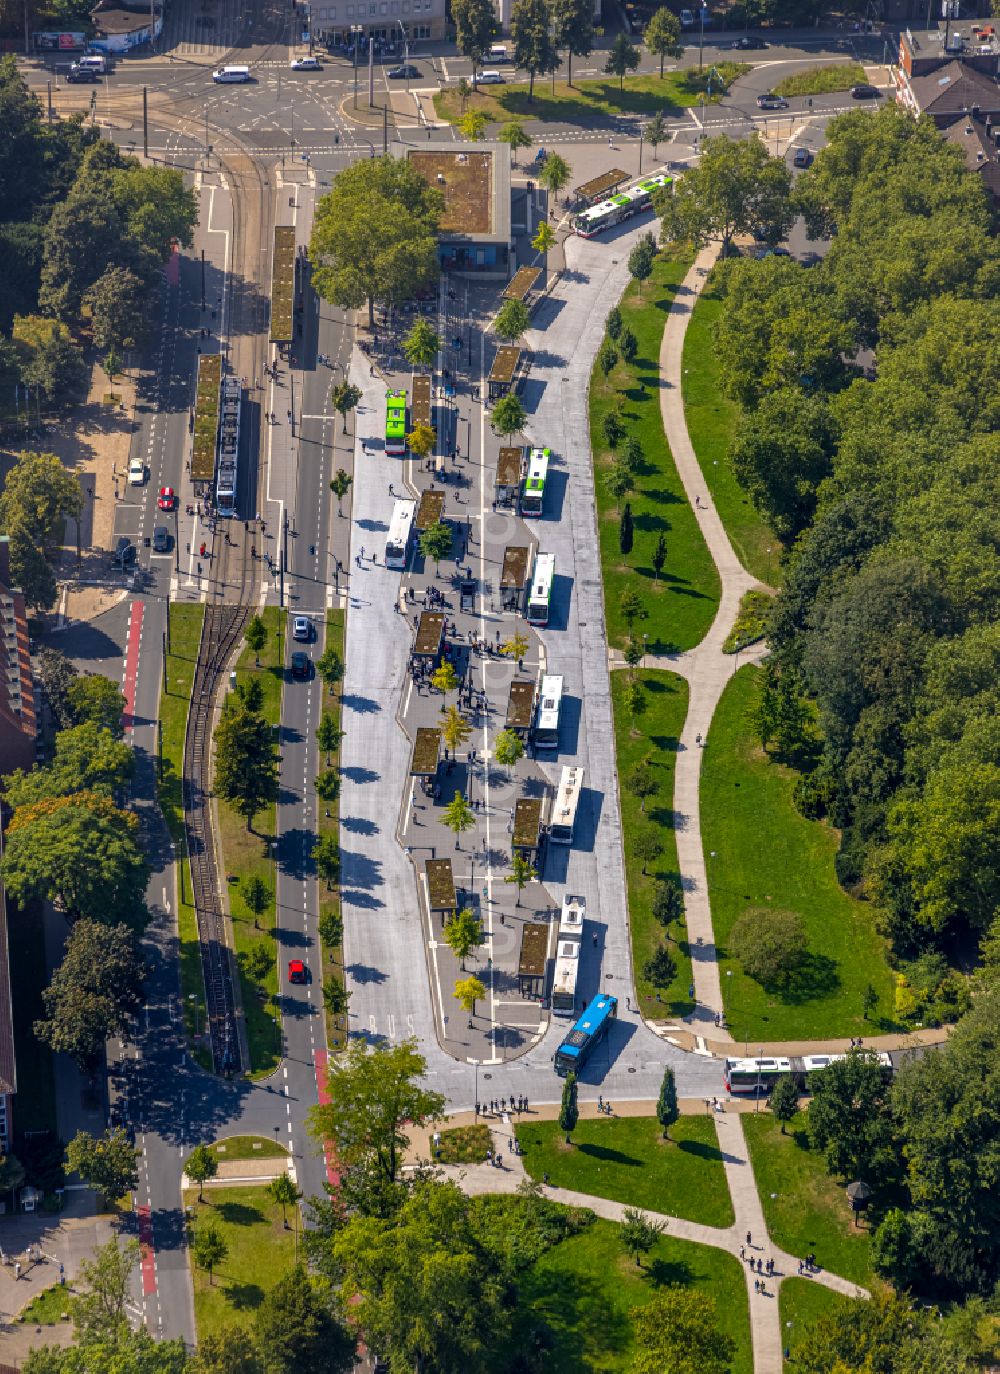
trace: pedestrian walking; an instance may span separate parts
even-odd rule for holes
[[[740,1258],[742,1262],[745,1258],[745,1247],[741,1245],[740,1250]]]
[[[760,1281],[757,1278],[754,1285],[755,1289],[755,1293],[759,1294],[760,1290]]]
[[[365,557],[365,551],[364,546],[361,546],[360,551],[360,558],[363,560]]]
[[[388,488],[389,493],[391,496],[395,496],[394,488],[394,484],[390,481]]]
[[[746,1244],[748,1248],[752,1248],[752,1242],[751,1233],[748,1229],[746,1236]]]
[[[474,1109],[475,1117],[478,1118],[480,1111],[480,1103],[477,1101],[475,1104]]]
[[[549,1175],[546,1171],[543,1174],[543,1182],[544,1186],[549,1186]]]

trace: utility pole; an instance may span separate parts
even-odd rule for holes
[[[142,89],[143,121],[143,157],[148,160],[148,88],[144,85]]]
[[[373,36],[369,36],[369,108],[374,108],[374,40]]]
[[[383,155],[387,154],[388,142],[387,120],[388,110],[387,106],[383,106]]]
[[[203,313],[206,308],[205,290],[206,288],[206,272],[205,249],[201,248],[201,297],[200,308]]]
[[[706,5],[703,0],[699,8],[700,17],[699,57],[699,74],[703,69],[703,51],[704,29],[704,22],[706,10]]]

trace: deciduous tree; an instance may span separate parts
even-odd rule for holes
[[[807,958],[808,948],[804,925],[797,913],[769,908],[749,908],[737,919],[730,934],[729,947],[747,975],[766,987],[788,985]]]
[[[517,165],[517,154],[519,150],[529,147],[532,143],[532,138],[525,130],[522,124],[516,120],[511,120],[502,125],[497,134],[498,140],[507,144],[510,149],[514,165]]]
[[[515,852],[512,856],[510,873],[505,875],[504,881],[517,887],[516,907],[520,905],[520,898],[523,888],[537,879],[537,871],[529,859],[523,853]]]
[[[588,57],[593,50],[594,40],[593,7],[584,0],[550,0],[550,13],[552,18],[554,43],[557,51],[565,51],[567,63],[567,85],[572,88],[572,56]]]
[[[84,1131],[79,1131],[67,1147],[66,1157],[69,1168],[78,1173],[85,1183],[103,1195],[107,1204],[111,1205],[138,1187],[137,1151],[120,1127],[97,1138]]]
[[[679,1116],[679,1110],[674,1072],[668,1066],[664,1071],[657,1103],[657,1119],[663,1130],[664,1139],[669,1139],[669,1129],[677,1120]]]
[[[660,79],[664,76],[665,57],[680,58],[683,54],[679,18],[665,6],[654,11],[650,18],[643,35],[643,40],[648,51],[660,59]],[[647,140],[655,146],[654,141],[647,128]],[[661,121],[659,129],[663,129],[662,116],[656,115]],[[662,134],[658,141],[663,141]]]
[[[493,331],[498,338],[510,342],[515,342],[526,332],[530,324],[529,312],[521,300],[511,299],[503,303],[494,320]]]
[[[76,678],[67,688],[66,697],[69,709],[76,724],[91,723],[102,729],[106,729],[118,740],[124,732],[123,716],[125,705],[124,695],[119,684],[99,674],[87,673]]]
[[[522,738],[516,731],[505,729],[497,736],[494,747],[494,757],[499,764],[511,771],[524,755],[524,742]]]
[[[775,1119],[781,1123],[781,1133],[785,1134],[786,1123],[793,1119],[798,1110],[799,1091],[791,1074],[783,1074],[776,1081],[771,1091],[769,1102],[771,1112]]]
[[[218,1158],[206,1144],[200,1142],[188,1157],[184,1167],[184,1172],[190,1180],[198,1185],[198,1200],[200,1204],[203,1200],[203,1187],[205,1182],[215,1177],[218,1171]]]
[[[331,891],[339,878],[341,865],[341,858],[339,840],[335,834],[325,834],[318,837],[312,849],[312,858],[319,876],[325,882],[327,891]]]
[[[674,1374],[727,1374],[735,1352],[734,1341],[718,1328],[715,1302],[710,1296],[689,1287],[673,1284],[659,1291],[649,1303],[633,1310],[631,1314],[635,1335],[634,1374],[664,1374],[668,1369]]]
[[[347,417],[350,412],[356,409],[364,394],[359,387],[345,379],[334,384],[331,388],[331,401],[335,409],[342,416],[342,432],[347,434]],[[338,495],[338,499],[342,499],[342,494],[336,492],[333,481],[338,481],[341,468],[338,473],[331,483],[331,487]]]
[[[487,989],[481,980],[473,975],[465,979],[456,981],[454,992],[455,997],[459,1004],[471,1017],[475,1016],[476,1003],[486,996]]]
[[[204,1220],[194,1232],[193,1245],[194,1260],[198,1266],[208,1271],[210,1286],[214,1283],[214,1269],[228,1258],[229,1250],[228,1244],[215,1222],[211,1220]]]
[[[657,831],[651,828],[647,828],[635,834],[632,838],[632,848],[634,855],[641,861],[643,877],[647,872],[647,865],[657,859],[663,853],[663,843]]]
[[[554,198],[558,198],[561,191],[568,185],[572,175],[572,169],[570,165],[561,154],[549,152],[542,166],[537,175],[537,180]]]
[[[435,576],[439,574],[440,561],[449,555],[452,547],[453,537],[451,526],[447,522],[439,521],[429,526],[420,534],[419,541],[420,550],[423,557],[431,559],[435,565]]]
[[[329,485],[331,490],[338,500],[338,516],[343,517],[342,502],[353,483],[353,479],[343,468],[339,468]]]
[[[444,809],[441,816],[442,823],[456,835],[455,849],[460,849],[461,835],[475,824],[475,814],[462,792],[457,792],[453,798]]]
[[[465,972],[465,958],[479,945],[482,935],[481,925],[471,908],[463,907],[445,925],[443,935],[444,941],[459,960],[461,971]]]
[[[510,27],[514,48],[514,61],[517,67],[529,72],[529,102],[533,100],[534,81],[537,74],[545,75],[558,68],[559,60],[551,29],[549,10],[545,0],[515,0],[511,13]]]
[[[566,1143],[571,1144],[572,1133],[576,1126],[579,1117],[577,1081],[575,1073],[571,1070],[567,1072],[563,1085],[558,1122],[560,1128],[565,1134]]]
[[[735,235],[756,232],[769,243],[777,243],[787,234],[794,217],[790,202],[791,177],[783,159],[770,156],[760,140],[735,140],[723,134],[702,140],[700,161],[672,189],[672,194],[659,198],[664,240],[690,241],[699,246],[718,240],[726,253]]]
[[[246,822],[248,831],[252,830],[253,820],[260,811],[277,800],[279,783],[277,758],[271,727],[262,715],[237,706],[224,711],[215,732],[215,790]]]
[[[619,1229],[619,1235],[622,1246],[635,1259],[637,1266],[641,1268],[643,1255],[652,1249],[665,1227],[665,1223],[654,1221],[639,1210],[629,1207],[624,1210],[623,1219]]]
[[[477,73],[483,65],[499,29],[496,10],[490,0],[453,0],[451,12],[456,32],[456,43],[459,51],[471,61],[473,69],[473,83],[475,84]]]
[[[527,420],[527,414],[519,397],[512,391],[498,400],[493,410],[491,424],[496,433],[508,438],[514,434],[522,432]]]
[[[287,1214],[287,1208],[295,1206],[302,1196],[301,1192],[296,1186],[291,1176],[285,1171],[273,1178],[267,1187],[272,1199],[282,1207],[283,1227],[288,1229]]]

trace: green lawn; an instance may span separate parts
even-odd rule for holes
[[[207,1018],[195,909],[192,904],[192,888],[184,834],[182,788],[183,755],[188,709],[204,619],[204,606],[200,604],[175,603],[168,606],[169,628],[169,649],[166,659],[167,690],[161,692],[159,710],[162,768],[158,784],[158,799],[167,827],[176,846],[179,958],[184,1018],[189,1050],[202,1067],[211,1070],[211,1056],[207,1041],[200,1038],[206,1032]]]
[[[265,1137],[247,1136],[233,1136],[220,1139],[210,1146],[210,1150],[218,1159],[227,1161],[266,1158],[287,1158],[287,1150],[274,1139]]]
[[[528,1173],[538,1181],[547,1173],[552,1186],[567,1188],[716,1227],[731,1226],[734,1217],[713,1121],[707,1116],[682,1116],[671,1129],[671,1139],[664,1142],[660,1125],[653,1117],[598,1118],[578,1121],[569,1147],[556,1121],[522,1122],[516,1128]]]
[[[854,84],[868,84],[868,79],[863,66],[856,62],[837,62],[818,66],[787,76],[774,87],[775,93],[787,97],[822,94],[849,90]]]
[[[277,943],[274,935],[276,874],[269,843],[275,832],[275,806],[270,807],[255,818],[253,831],[247,831],[246,822],[222,801],[218,806],[222,853],[221,872],[237,876],[228,886],[234,945],[237,956],[249,1048],[252,1078],[272,1073],[281,1058],[280,1013],[277,1004]],[[267,640],[260,654],[260,668],[255,667],[257,655],[245,647],[236,662],[237,683],[255,677],[261,681],[264,693],[262,713],[271,726],[279,726],[284,672],[284,641],[286,612],[278,607],[267,607],[260,613],[267,630]],[[259,928],[255,928],[254,917],[243,900],[242,892],[247,881],[255,874],[265,883],[270,895],[270,905],[259,919]],[[271,968],[263,983],[257,983],[246,974],[242,960],[256,944],[266,944],[271,955]]]
[[[661,653],[691,648],[703,638],[717,610],[720,588],[718,575],[680,481],[663,432],[659,399],[659,353],[667,312],[688,262],[659,258],[642,294],[631,284],[620,303],[623,321],[638,337],[638,354],[631,367],[619,361],[606,382],[595,363],[590,389],[590,425],[609,643],[623,649],[630,635],[619,604],[624,590],[635,590],[642,600],[646,618],[634,623],[636,636],[647,635],[649,652]],[[634,438],[643,446],[644,464],[635,479],[635,489],[628,494],[634,520],[634,546],[626,559],[619,551],[619,511],[604,482],[613,457],[603,441],[602,418],[620,403],[627,436]],[[667,558],[663,573],[657,580],[650,560],[661,532],[666,538]]]
[[[720,953],[720,971],[729,1027],[737,1040],[771,1041],[863,1035],[872,1031],[862,1014],[861,993],[870,982],[880,999],[871,1020],[892,1017],[894,984],[882,938],[876,933],[871,907],[848,896],[837,883],[833,865],[839,837],[829,824],[802,819],[792,802],[795,773],[765,756],[752,737],[746,714],[755,698],[758,668],[745,667],[727,685],[712,722],[702,763],[701,824],[715,934]],[[726,940],[735,921],[746,908],[769,906],[798,913],[807,931],[809,954],[804,970],[791,986],[781,991],[766,990],[745,975],[737,962],[726,954]]]
[[[441,1144],[435,1152],[435,1162],[447,1164],[471,1164],[485,1162],[487,1152],[492,1146],[492,1138],[490,1129],[487,1125],[480,1123],[463,1127],[455,1127],[441,1131]]]
[[[347,1041],[347,1014],[335,1014],[324,1004],[328,1050],[332,1053],[345,1049]],[[334,608],[327,611],[325,648],[334,647],[343,661],[345,634],[345,611],[341,608]],[[343,951],[340,946],[323,947],[321,962],[323,982],[344,984]],[[317,800],[318,831],[320,835],[330,832],[339,834],[339,799],[327,805]],[[320,884],[320,915],[340,911],[340,890],[328,891],[324,882]],[[333,714],[339,727],[341,723],[341,706],[339,692],[332,694],[326,691],[323,698],[324,710]],[[325,814],[328,809],[330,813],[329,819]]]
[[[591,120],[596,116],[612,116],[624,113],[672,113],[700,103],[706,91],[708,70],[700,74],[695,67],[666,73],[662,79],[656,74],[625,77],[623,90],[615,77],[575,81],[571,89],[565,82],[556,81],[554,90],[549,79],[536,78],[533,99],[529,99],[529,85],[519,83],[481,88],[465,102],[464,111],[478,110],[494,121],[504,121],[514,118],[547,121]],[[463,104],[456,88],[450,87],[434,95],[434,107],[439,117],[454,123],[462,117]],[[716,66],[727,85],[750,68],[747,64],[724,62]],[[714,104],[722,94],[713,84],[713,92],[707,101]]]
[[[789,1350],[790,1358],[784,1367],[791,1370],[796,1369],[796,1352],[804,1334],[813,1327],[819,1318],[828,1314],[836,1316],[848,1309],[853,1300],[822,1286],[807,1278],[792,1277],[783,1281],[779,1293],[779,1302],[783,1349]]]
[[[855,1227],[844,1188],[828,1174],[822,1155],[809,1149],[805,1113],[800,1113],[787,1128],[785,1136],[768,1111],[743,1115],[743,1123],[757,1188],[763,1207],[769,1233],[775,1243],[797,1258],[814,1251],[818,1265],[869,1288],[873,1281],[869,1255],[869,1230]]]
[[[722,297],[707,284],[695,306],[685,335],[682,386],[688,432],[708,489],[738,557],[749,571],[767,585],[776,586],[780,581],[780,544],[740,486],[728,461],[728,450],[739,425],[740,407],[723,393],[719,379],[720,370],[715,350],[714,327],[723,307]]]
[[[214,1220],[228,1247],[228,1258],[215,1270],[211,1284],[207,1273],[194,1265],[193,1253],[189,1252],[194,1291],[196,1328],[199,1338],[232,1324],[248,1326],[266,1291],[273,1287],[293,1265],[295,1257],[295,1209],[288,1209],[289,1229],[283,1229],[281,1206],[273,1202],[265,1186],[214,1188],[205,1192],[203,1204],[197,1201],[197,1188],[184,1191],[184,1202],[191,1215],[194,1230],[208,1219]]]
[[[48,1046],[34,1035],[34,1022],[46,1016],[41,994],[48,983],[41,905],[31,902],[23,908],[8,898],[7,905],[9,963],[16,976],[11,977],[12,1016],[17,1078],[17,1098],[14,1116],[15,1154],[26,1135],[37,1132],[58,1132],[52,1057]]]
[[[645,689],[645,711],[633,723],[622,699],[631,674],[618,669],[611,678],[625,862],[636,991],[644,1014],[652,1018],[681,1017],[690,1012],[691,960],[686,940],[675,940],[680,932],[674,927],[667,945],[677,965],[673,983],[658,991],[642,972],[643,966],[664,939],[664,930],[652,916],[651,905],[657,877],[678,871],[672,803],[677,742],[687,710],[688,690],[686,680],[666,671],[641,669],[636,677]],[[659,783],[659,792],[647,800],[645,815],[641,813],[639,800],[628,790],[627,780],[635,765],[647,759]],[[655,827],[663,844],[663,852],[643,876],[641,862],[634,857],[632,841],[639,832]]]
[[[17,1320],[32,1325],[54,1325],[60,1322],[65,1315],[71,1314],[74,1299],[69,1287],[64,1285],[57,1284],[38,1293],[19,1315]]]
[[[650,1301],[664,1284],[691,1285],[715,1298],[717,1323],[737,1343],[730,1374],[750,1374],[752,1363],[746,1288],[738,1259],[712,1247],[661,1237],[640,1268],[621,1250],[616,1224],[599,1219],[577,1236],[566,1239],[548,1251],[522,1276],[523,1307],[519,1322],[526,1330],[532,1318],[542,1318],[554,1334],[554,1347],[545,1354],[545,1369],[552,1374],[599,1374],[630,1369],[632,1357],[631,1310]]]

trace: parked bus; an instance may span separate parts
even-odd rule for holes
[[[563,1078],[570,1071],[579,1072],[594,1047],[604,1038],[617,1016],[617,998],[603,992],[595,997],[563,1041],[554,1057],[555,1072]]]
[[[844,1053],[806,1056],[726,1059],[724,1069],[724,1084],[727,1091],[734,1095],[768,1096],[780,1077],[790,1074],[801,1092],[807,1091],[811,1074],[821,1071],[834,1061],[846,1058]],[[890,1077],[893,1072],[893,1063],[888,1053],[861,1050],[856,1051],[875,1058]]]
[[[556,797],[553,805],[550,823],[549,838],[553,843],[572,844],[576,817],[582,788],[584,772],[582,767],[563,767]]]
[[[672,178],[664,173],[657,173],[633,184],[621,192],[579,213],[573,218],[572,227],[577,235],[589,238],[651,208],[653,195],[672,184]]]
[[[553,1015],[568,1018],[574,1014],[576,1007],[576,993],[581,947],[578,941],[560,939],[557,943],[557,947],[550,1004]]]
[[[543,513],[544,496],[548,467],[551,454],[550,449],[532,448],[529,453],[527,474],[523,484],[521,504],[522,515],[540,518]]]
[[[551,593],[554,579],[555,558],[552,553],[537,553],[528,598],[526,617],[529,623],[537,625],[547,625],[549,618]]]
[[[406,418],[407,394],[405,390],[387,391],[386,399],[385,452],[391,456],[404,456],[406,452]]]
[[[385,548],[385,564],[387,568],[398,569],[405,569],[408,555],[416,507],[415,500],[395,500],[394,508]]]
[[[563,687],[563,677],[559,675],[544,675],[539,690],[533,738],[536,749],[557,749],[559,724]]]

